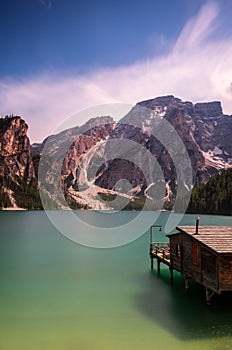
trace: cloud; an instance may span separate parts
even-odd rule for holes
[[[219,8],[218,4],[214,1],[208,1],[200,10],[196,18],[190,19],[185,26],[180,35],[177,41],[175,46],[175,50],[177,51],[195,48],[202,44],[210,35],[215,29],[214,25],[214,21],[219,14]]]
[[[30,136],[33,141],[40,141],[55,130],[58,125],[66,118],[83,109],[99,104],[121,102],[133,104],[139,101],[161,95],[172,94],[185,100],[195,101],[202,101],[221,100],[225,113],[232,114],[232,68],[231,64],[232,50],[232,39],[220,40],[215,40],[212,35],[220,13],[219,8],[216,3],[211,1],[206,3],[194,18],[189,19],[176,41],[172,50],[162,56],[156,56],[152,59],[140,61],[130,65],[103,69],[81,76],[76,74],[52,73],[46,73],[23,80],[7,80],[0,82],[0,111],[1,115],[14,113],[22,116],[28,123],[30,127]],[[78,124],[82,124],[85,120],[79,120]]]

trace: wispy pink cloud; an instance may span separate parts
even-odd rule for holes
[[[177,51],[195,48],[202,45],[207,38],[212,34],[216,27],[215,20],[218,16],[220,12],[219,6],[216,1],[208,1],[200,10],[197,16],[191,19],[187,22],[178,39],[175,46],[175,50]]]

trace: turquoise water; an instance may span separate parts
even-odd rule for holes
[[[160,349],[192,350],[201,348],[203,350],[232,350],[232,294],[228,293],[215,297],[210,307],[205,304],[203,288],[191,282],[190,294],[184,292],[184,281],[180,274],[174,272],[174,285],[169,284],[169,271],[163,264],[160,276],[157,276],[156,269],[151,273],[148,251],[149,247],[149,237],[148,232],[135,241],[122,247],[107,249],[97,249],[85,247],[72,242],[57,232],[43,212],[0,212],[0,274],[1,278],[0,293],[0,350],[7,350],[80,350],[120,349],[133,350],[149,348]],[[232,217],[201,216],[201,225],[232,225]],[[195,216],[186,215],[181,224],[194,224]],[[162,212],[158,223],[164,223],[168,215]],[[88,212],[93,222],[100,213]]]

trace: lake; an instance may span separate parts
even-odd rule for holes
[[[232,293],[226,293],[214,297],[211,307],[205,304],[203,287],[191,282],[190,293],[184,291],[184,278],[178,273],[174,271],[174,285],[170,284],[168,267],[161,264],[161,274],[157,276],[156,267],[151,273],[149,254],[149,236],[148,232],[133,242],[120,247],[107,249],[95,249],[77,244],[60,234],[51,223],[43,211],[8,212],[0,211],[0,274],[1,278],[0,295],[0,349],[7,350],[116,350],[139,350],[147,348],[181,350],[227,350],[232,349]],[[201,215],[200,225],[232,225],[232,217],[207,216]],[[181,225],[195,225],[195,215],[184,215]],[[89,216],[90,221],[98,220],[100,213],[88,211],[85,215]],[[167,213],[161,213],[157,223],[164,224],[167,219]],[[163,240],[165,233],[158,233]],[[122,212],[122,216],[134,214]],[[64,213],[58,212],[61,219]]]

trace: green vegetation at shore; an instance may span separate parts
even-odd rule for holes
[[[10,177],[3,179],[2,177],[0,180],[0,185],[1,189],[0,194],[0,208],[4,208],[11,207],[12,205],[10,198],[8,193],[3,190],[6,188],[11,191],[12,191],[14,200],[16,205],[21,208],[29,209],[30,210],[34,210],[43,209],[37,185],[35,181],[28,183],[23,179],[15,175],[14,182]]]
[[[228,169],[221,174],[214,177],[206,184],[202,184],[192,189],[191,199],[188,208],[188,213],[216,214],[217,215],[232,215],[232,169]]]
[[[11,202],[9,196],[6,192],[4,192],[2,187],[1,185],[0,194],[0,209],[4,208],[11,207]]]
[[[228,169],[221,174],[212,178],[208,183],[197,186],[192,191],[190,202],[188,206],[187,213],[213,214],[218,215],[232,215],[232,169]],[[10,207],[12,206],[11,196],[3,188],[8,188],[11,192],[17,206],[23,208],[30,210],[41,210],[43,209],[36,181],[28,183],[26,181],[16,176],[13,181],[10,177],[6,178],[0,177],[0,209]],[[110,207],[116,210],[157,210],[161,208],[161,203],[157,203],[143,197],[135,197],[127,198],[121,195],[99,192],[98,195],[103,201],[108,203]],[[72,196],[65,192],[65,198],[71,209],[77,210],[80,209],[92,209],[87,205],[78,203]],[[43,201],[45,201],[50,209],[58,209],[58,206],[48,195],[44,194]],[[168,210],[170,208],[164,208]]]
[[[69,192],[66,190],[64,193],[65,199],[69,207],[73,210],[79,210],[83,209],[86,210],[91,209],[91,207],[85,204],[82,204],[77,201],[72,197],[74,196],[71,196]],[[78,196],[77,197],[78,199]]]

